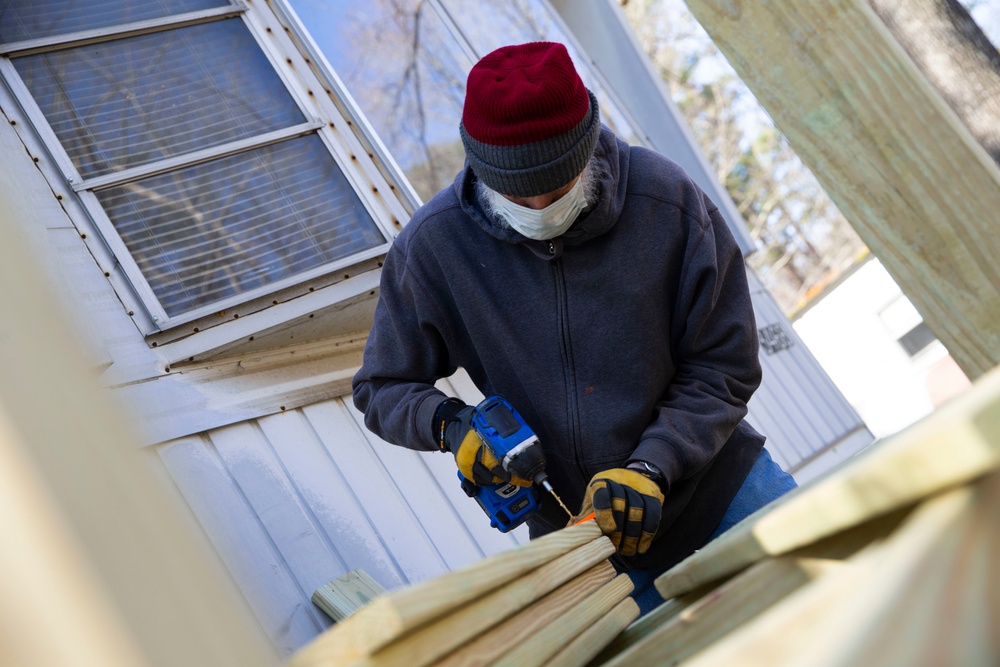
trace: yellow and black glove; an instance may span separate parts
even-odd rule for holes
[[[531,481],[512,475],[502,467],[500,462],[489,448],[485,446],[482,440],[472,427],[473,407],[466,406],[443,419],[440,428],[442,448],[452,452],[455,456],[459,470],[465,478],[478,486],[503,483],[512,483],[518,486],[531,487]]]
[[[621,468],[615,468],[595,474],[588,485],[582,508],[578,516],[582,518],[593,512],[602,532],[609,537],[619,554],[627,557],[645,553],[650,547],[661,517],[664,496],[657,482],[636,470]]]

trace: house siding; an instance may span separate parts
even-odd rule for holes
[[[364,429],[360,416],[345,397],[213,430],[158,445],[155,450],[242,591],[269,638],[283,654],[291,653],[331,623],[310,601],[312,591],[355,568],[362,568],[388,590],[426,579],[527,541],[524,529],[505,535],[491,528],[485,514],[460,490],[453,463],[445,456],[389,446]]]

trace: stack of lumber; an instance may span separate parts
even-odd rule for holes
[[[1000,665],[1000,491],[1000,375],[995,370],[978,381],[971,391],[894,438],[876,444],[832,473],[763,509],[658,578],[655,585],[667,602],[623,632],[591,665],[604,667],[682,664],[689,667],[745,666]]]
[[[377,597],[315,639],[290,659],[289,667],[391,666],[418,667],[425,665],[505,665],[521,667],[533,665],[586,665],[639,615],[637,606],[629,596],[633,587],[627,576],[617,574],[607,559],[615,550],[592,519],[428,581]]]
[[[628,578],[616,575],[606,559],[614,550],[593,521],[574,526],[442,577],[375,599],[293,657],[292,667],[356,665],[586,665],[593,667],[689,666],[844,667],[860,665],[1000,665],[1000,454],[1000,369],[981,378],[969,392],[897,436],[876,444],[831,473],[764,508],[655,580],[665,603],[638,621]]]

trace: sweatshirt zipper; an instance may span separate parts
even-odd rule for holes
[[[566,408],[567,412],[566,416],[569,428],[570,446],[576,460],[582,464],[582,457],[579,448],[580,438],[578,412],[579,408],[577,398],[575,375],[569,327],[568,304],[565,275],[561,258],[556,258],[552,262],[556,288],[557,315],[559,325],[561,353],[567,402]],[[553,243],[549,241],[549,253],[555,255],[555,248]]]

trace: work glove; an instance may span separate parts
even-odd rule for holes
[[[652,479],[634,470],[623,468],[613,468],[594,475],[587,488],[582,508],[575,520],[586,518],[592,511],[603,533],[609,537],[619,554],[628,557],[645,553],[650,547],[661,517],[664,496],[658,484]]]
[[[518,486],[531,487],[531,481],[512,475],[501,466],[500,462],[489,448],[485,446],[482,440],[472,427],[473,407],[465,406],[452,415],[445,418],[441,430],[444,448],[452,452],[455,456],[459,470],[465,478],[478,486],[506,483],[511,483]]]

